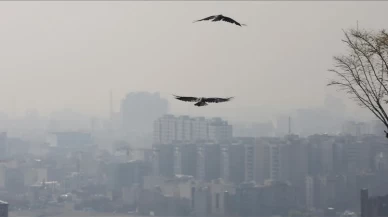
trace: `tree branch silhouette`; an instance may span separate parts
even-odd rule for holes
[[[335,67],[329,71],[335,74],[335,79],[331,80],[327,85],[337,87],[339,91],[343,91],[360,106],[369,109],[384,125],[388,130],[388,116],[385,110],[384,105],[388,103],[388,35],[385,30],[377,32],[355,29],[351,29],[347,31],[343,31],[346,39],[342,40],[348,49],[348,54],[334,57]],[[388,133],[384,130],[384,131],[388,139]]]

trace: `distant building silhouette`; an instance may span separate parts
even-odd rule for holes
[[[348,121],[343,124],[343,128],[342,132],[347,135],[358,136],[364,135],[369,133],[369,130],[367,124],[363,122]],[[381,129],[381,132],[383,132],[383,129]]]
[[[245,175],[244,177],[246,182],[254,181],[258,183],[264,183],[264,181],[270,178],[270,150],[269,141],[262,139],[257,139],[248,137],[243,139],[239,139],[244,146],[245,152]]]
[[[369,197],[367,189],[362,189],[360,194],[361,198],[361,217],[373,217],[388,216],[388,205],[387,207],[388,199],[388,195],[382,196],[373,197]]]
[[[78,148],[82,146],[91,145],[92,143],[92,138],[90,133],[78,132],[53,132],[48,135],[47,140],[50,146],[55,147],[71,147]]]
[[[3,201],[0,201],[0,217],[8,217],[8,203]]]
[[[166,145],[155,146],[154,144],[153,149],[153,153],[152,166],[153,174],[156,176],[172,177],[174,174],[174,145],[170,144],[166,144]]]
[[[239,184],[243,182],[245,179],[245,145],[246,144],[237,142],[232,142],[234,143],[230,144],[221,145],[221,171],[220,175],[223,180],[231,182],[235,184]]]
[[[121,108],[122,128],[124,132],[141,133],[147,133],[152,132],[152,125],[155,120],[168,112],[169,105],[167,100],[161,98],[159,93],[138,92],[134,92],[126,95],[126,97],[122,100],[121,104]]]
[[[7,153],[7,133],[5,132],[1,132],[0,135],[0,159],[4,159],[6,157]]]

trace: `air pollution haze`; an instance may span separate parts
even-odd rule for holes
[[[357,19],[360,25],[376,29],[385,28],[388,15],[385,11],[387,2],[247,2],[130,2],[1,2],[0,15],[1,60],[0,101],[1,111],[13,115],[23,115],[27,109],[36,109],[45,116],[54,111],[69,108],[83,113],[104,117],[109,116],[109,90],[113,91],[114,110],[118,110],[120,101],[128,92],[139,91],[159,92],[170,101],[171,112],[210,115],[221,112],[227,115],[244,111],[261,109],[265,113],[300,108],[321,106],[326,93],[339,94],[326,88],[326,84],[331,75],[326,70],[332,66],[332,56],[343,51],[344,47],[338,39],[343,36],[342,28],[355,27]],[[203,96],[236,97],[233,102],[210,107],[195,109],[173,99],[172,94]],[[249,25],[241,27],[222,22],[215,25],[210,22],[192,23],[192,21],[211,15],[222,13]],[[350,110],[357,110],[356,105],[343,97]]]
[[[0,1],[0,217],[7,216],[115,216],[211,216],[352,217],[388,216],[388,113],[385,109],[388,102],[388,59],[387,2],[355,1],[234,1],[153,1]]]

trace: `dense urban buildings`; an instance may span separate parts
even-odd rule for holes
[[[107,213],[129,213],[145,215],[194,216],[299,216],[306,215],[323,217],[352,216],[362,211],[359,190],[366,187],[370,196],[367,209],[371,216],[383,212],[384,196],[388,194],[388,148],[385,137],[370,130],[360,130],[362,125],[369,129],[378,128],[373,124],[353,122],[344,122],[343,134],[315,134],[307,136],[300,136],[292,133],[293,119],[285,116],[283,121],[286,126],[275,132],[282,132],[285,136],[276,136],[270,132],[272,128],[270,123],[252,124],[252,130],[263,130],[251,136],[234,136],[234,126],[227,121],[220,118],[212,118],[168,115],[162,114],[149,124],[153,127],[152,146],[143,148],[137,147],[124,136],[101,137],[99,133],[104,133],[104,128],[94,127],[94,132],[78,131],[68,131],[48,132],[40,144],[41,150],[38,154],[31,154],[29,140],[12,137],[3,132],[0,147],[5,148],[0,165],[0,199],[10,202],[9,211],[23,210],[41,215],[43,211],[48,213],[90,210]],[[107,132],[112,132],[112,128],[106,128]],[[102,148],[101,144],[106,144],[107,149]]]

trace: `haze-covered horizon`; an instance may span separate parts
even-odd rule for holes
[[[362,111],[342,94],[325,87],[331,75],[327,70],[333,66],[332,56],[346,52],[342,43],[344,29],[355,27],[358,20],[360,28],[377,29],[387,28],[385,22],[388,17],[384,10],[388,2],[237,2],[129,2],[1,2],[0,13],[1,73],[4,79],[0,79],[0,111],[15,116],[23,115],[27,110],[36,109],[43,115],[49,115],[55,111],[66,109],[101,117],[107,117],[109,113],[109,91],[112,90],[114,110],[119,111],[120,103],[127,93],[139,91],[158,92],[170,102],[171,113],[209,116],[221,112],[223,116],[232,116],[235,112],[245,113],[246,109],[264,108],[270,112],[279,113],[299,108],[314,108],[322,106],[324,98],[328,93],[342,98],[353,115]],[[232,102],[198,109],[191,104],[173,100],[171,94],[201,96],[237,97]],[[193,20],[221,13],[249,26],[240,27],[224,23],[192,23]]]

